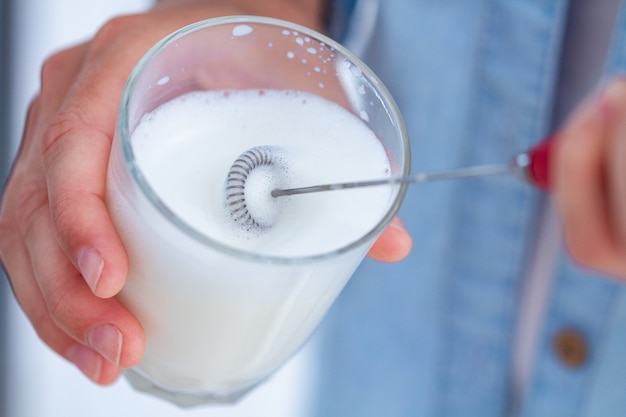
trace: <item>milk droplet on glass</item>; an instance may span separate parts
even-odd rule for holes
[[[238,37],[247,35],[253,32],[253,28],[248,25],[241,24],[243,25],[238,25],[233,28],[232,34],[234,37]]]

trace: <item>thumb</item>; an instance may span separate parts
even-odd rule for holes
[[[387,228],[377,240],[369,251],[368,256],[376,260],[384,262],[397,262],[402,260],[408,256],[412,248],[413,242],[411,237],[398,217],[395,217]]]

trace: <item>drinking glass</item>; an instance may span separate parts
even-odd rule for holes
[[[144,116],[169,100],[189,92],[210,90],[269,89],[306,91],[339,104],[361,119],[375,134],[387,153],[392,175],[406,175],[409,171],[409,144],[401,116],[392,98],[380,81],[358,58],[336,42],[314,31],[285,21],[252,16],[233,16],[202,21],[178,30],[154,46],[139,62],[131,74],[124,89],[109,166],[107,184],[107,205],[129,255],[129,273],[119,299],[138,319],[146,332],[146,348],[140,364],[124,373],[133,387],[185,407],[199,404],[236,401],[273,373],[305,343],[372,245],[397,212],[406,191],[406,184],[394,185],[384,213],[367,232],[340,248],[304,256],[274,256],[235,247],[205,234],[170,208],[148,181],[137,161],[141,149],[134,145],[132,134]]]

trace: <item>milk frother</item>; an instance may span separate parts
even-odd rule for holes
[[[516,154],[510,161],[504,163],[473,166],[433,173],[419,173],[408,176],[395,176],[379,179],[350,182],[317,185],[293,188],[279,188],[271,190],[271,196],[275,198],[312,193],[366,187],[405,183],[420,183],[434,181],[464,178],[512,174],[534,186],[547,191],[550,187],[549,174],[549,165],[550,153],[554,140],[550,136],[531,149]],[[247,226],[257,227],[262,226],[251,214],[248,208],[245,191],[248,179],[252,171],[264,166],[273,166],[280,163],[276,156],[279,151],[269,146],[259,146],[248,150],[240,155],[234,162],[229,171],[226,184],[226,202],[233,219]]]

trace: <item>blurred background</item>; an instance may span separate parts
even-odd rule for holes
[[[307,395],[315,359],[314,339],[269,381],[234,406],[214,406],[182,410],[168,403],[134,391],[123,379],[112,386],[103,388],[92,384],[71,364],[56,355],[40,341],[12,296],[6,279],[3,275],[0,280],[0,417],[75,417],[133,416],[169,417],[184,416],[232,417],[246,416],[299,417],[305,414],[308,400]],[[140,11],[150,6],[150,0],[0,0],[0,185],[4,184],[9,167],[18,146],[28,105],[39,89],[39,70],[45,58],[56,51],[87,39],[109,18],[116,15]]]

